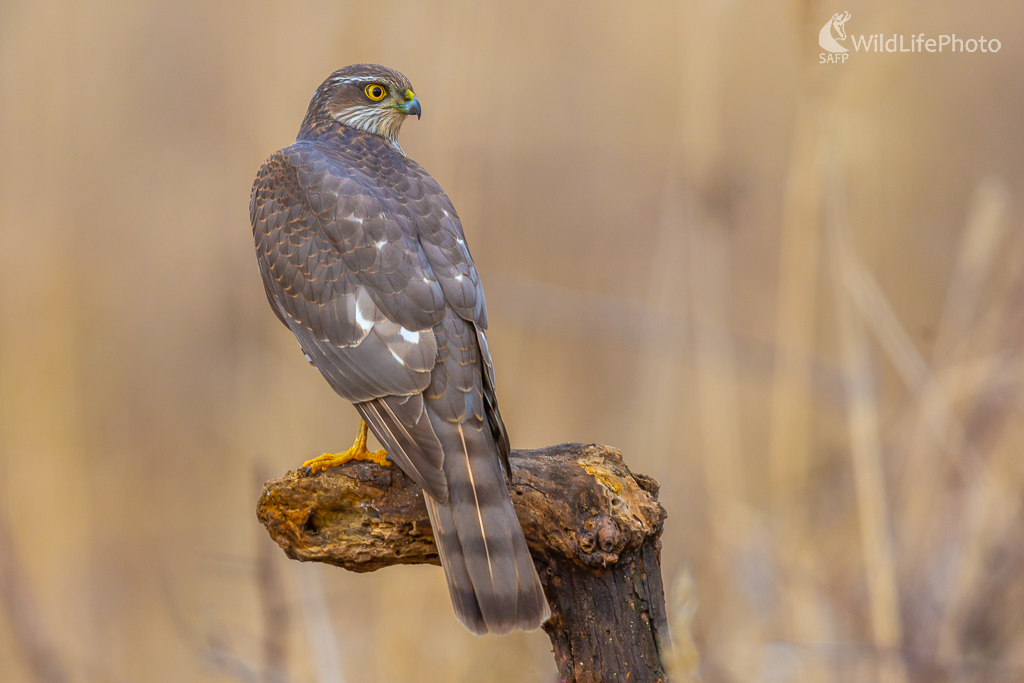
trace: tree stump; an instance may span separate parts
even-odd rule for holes
[[[553,617],[542,626],[552,642],[559,674],[566,683],[644,683],[667,680],[658,646],[669,643],[660,562],[660,537],[666,512],[657,501],[658,485],[652,478],[629,472],[618,450],[599,445],[564,444],[536,450],[512,450],[511,497],[550,604]],[[272,537],[293,560],[326,562],[359,573],[397,564],[440,564],[420,488],[397,468],[357,460],[312,476],[296,471],[266,484],[258,502],[258,516]]]

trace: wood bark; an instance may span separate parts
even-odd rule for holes
[[[659,646],[669,643],[660,565],[660,536],[666,513],[657,500],[658,484],[651,478],[630,472],[617,450],[601,445],[564,444],[536,450],[513,450],[511,457],[512,470],[511,497],[547,595],[553,616],[543,627],[551,640],[560,677],[567,683],[649,683],[666,681]],[[266,483],[258,504],[258,516],[272,537],[292,559],[324,562],[362,573],[397,564],[440,564],[420,488],[396,467],[384,467],[368,462],[352,462],[312,476],[298,471]]]

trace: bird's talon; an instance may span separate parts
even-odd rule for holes
[[[381,449],[371,453],[369,452],[365,459],[373,461],[382,466],[387,467],[391,467],[391,462],[386,451]]]
[[[326,453],[303,463],[302,468],[307,475],[311,475],[335,466],[341,465],[352,460],[364,460],[374,462],[382,466],[390,466],[387,452],[382,449],[371,452],[366,447],[368,429],[365,422],[361,422],[361,426],[354,443],[350,449],[340,453]]]

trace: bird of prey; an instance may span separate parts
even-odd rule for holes
[[[380,65],[358,64],[335,71],[315,90],[295,143],[273,154],[259,170],[251,193],[250,214],[259,266],[268,299],[277,317],[295,336],[308,361],[318,369],[337,394],[353,403],[362,418],[355,444],[345,453],[324,455],[305,463],[313,472],[353,459],[373,459],[385,465],[387,455],[422,488],[456,616],[474,634],[537,629],[551,614],[509,496],[505,476],[510,476],[509,440],[498,409],[493,368],[486,338],[487,316],[483,289],[454,206],[434,178],[404,153],[396,138],[407,115],[420,116],[421,106],[406,76]],[[367,425],[387,451],[366,450]]]

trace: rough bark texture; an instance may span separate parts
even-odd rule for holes
[[[617,450],[601,445],[565,444],[537,450],[512,451],[513,480],[510,489],[516,512],[536,563],[553,615],[544,627],[552,642],[560,676],[568,683],[653,682],[666,680],[657,646],[668,639],[660,565],[660,538],[665,512],[657,501],[658,484],[650,478],[629,472]],[[266,484],[258,502],[258,518],[291,559],[326,562],[360,573],[396,564],[439,564],[420,488],[395,467],[383,467],[367,462],[354,462],[311,476],[296,471]]]

